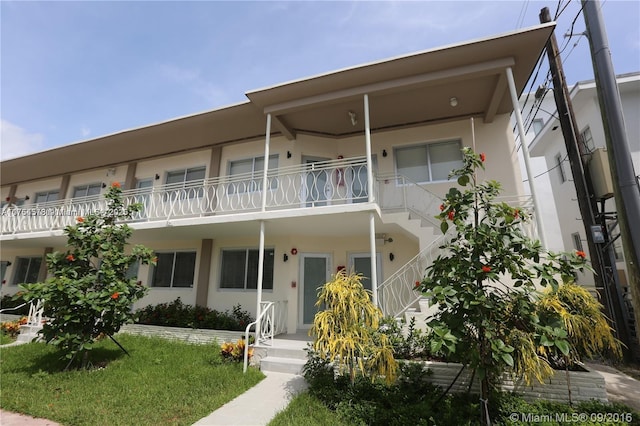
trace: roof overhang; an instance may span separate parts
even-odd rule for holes
[[[363,95],[368,95],[370,106],[370,123],[372,131],[458,119],[473,116],[483,118],[485,122],[491,122],[497,114],[509,113],[513,110],[508,89],[505,69],[511,66],[518,94],[522,92],[556,24],[549,23],[480,40],[453,45],[325,74],[247,93],[248,98],[266,114],[271,114],[277,128],[292,140],[299,133],[320,135],[338,138],[361,134],[364,130],[364,110]],[[350,117],[350,112],[360,119],[354,125]],[[451,106],[451,98],[456,98],[457,106]]]
[[[484,39],[439,48],[329,73],[247,93],[248,102],[98,138],[2,162],[2,186],[103,167],[109,167],[160,156],[264,137],[266,132],[264,114],[271,114],[274,125],[270,133],[284,135],[292,141],[300,133],[339,138],[364,133],[364,94],[369,98],[371,131],[379,131],[479,116],[490,123],[496,115],[512,112],[512,108],[505,72],[506,67],[512,68],[518,96],[522,91],[555,26],[553,22]],[[452,107],[450,101],[455,96],[458,106]],[[351,120],[349,112],[355,113],[355,125]]]

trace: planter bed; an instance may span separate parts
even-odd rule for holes
[[[514,383],[508,376],[504,377],[502,387],[503,391],[512,391],[522,396],[526,401],[531,402],[542,399],[559,402],[569,402],[567,383],[567,377],[564,370],[556,370],[554,376],[546,380],[545,384],[541,384],[535,381],[528,386],[520,382]],[[572,402],[585,401],[594,399],[604,402],[608,402],[604,378],[597,372],[587,370],[583,371],[569,371]],[[446,390],[462,367],[462,364],[431,361],[421,361],[434,373],[427,379],[432,383]],[[467,392],[471,381],[472,371],[465,368],[451,388],[451,392]],[[471,387],[471,392],[480,393],[479,381],[476,377]]]
[[[244,337],[244,332],[238,331],[199,329],[174,327],[136,324],[126,324],[121,327],[120,333],[148,336],[153,336],[199,344],[206,344],[214,342],[220,344],[237,340]]]

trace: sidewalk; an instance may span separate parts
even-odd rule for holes
[[[619,402],[626,405],[640,413],[640,381],[635,379],[612,367],[601,364],[591,363],[584,363],[588,368],[601,374],[605,380],[605,384],[609,402]]]
[[[293,395],[305,389],[306,385],[303,376],[283,373],[267,372],[265,378],[255,386],[194,424],[194,426],[266,426],[278,412],[286,408]]]
[[[0,425],[5,426],[60,426],[59,424],[49,420],[40,418],[35,418],[25,415],[11,412],[3,410],[0,410]]]

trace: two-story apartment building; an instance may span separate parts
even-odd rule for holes
[[[291,332],[308,327],[314,317],[317,288],[343,267],[363,274],[375,300],[387,314],[398,315],[418,299],[413,288],[443,240],[434,218],[442,196],[453,183],[447,180],[449,172],[461,164],[461,147],[469,146],[486,154],[486,171],[479,177],[501,181],[505,197],[520,201],[524,194],[509,117],[555,25],[551,23],[492,37],[411,54],[248,92],[247,102],[1,162],[3,212],[1,223],[3,294],[16,292],[20,283],[42,280],[46,278],[45,254],[65,247],[64,227],[89,210],[105,208],[104,193],[112,181],[121,183],[126,202],[141,202],[145,209],[128,223],[134,229],[133,242],[145,244],[157,252],[157,267],[140,266],[131,272],[151,290],[139,305],[173,301],[179,296],[183,302],[224,310],[238,304],[256,315],[268,302],[274,302],[278,326]]]

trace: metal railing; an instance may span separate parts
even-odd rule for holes
[[[439,207],[442,202],[441,198],[435,194],[429,191],[421,185],[416,183],[401,175],[383,175],[377,176],[378,203],[383,211],[407,211],[411,216],[419,218],[424,222],[428,223],[439,228],[439,221],[434,218],[440,213]]]
[[[424,249],[381,284],[378,288],[378,299],[380,300],[381,308],[385,316],[397,317],[419,300],[423,295],[416,290],[416,283],[420,283],[424,277],[428,266],[431,265],[437,256],[442,253],[441,247],[448,242],[453,233],[449,232]]]
[[[265,197],[267,210],[294,208],[308,208],[339,204],[356,203],[368,201],[366,157],[354,157],[347,159],[332,160],[307,164],[283,167],[268,171],[266,191],[263,187],[262,176],[252,173],[234,175],[123,191],[122,197],[125,206],[139,202],[143,208],[129,221],[133,222],[162,221],[180,218],[198,217],[260,211]],[[22,206],[4,206],[0,219],[0,234],[11,234],[58,230],[76,223],[76,218],[97,211],[105,211],[108,201],[100,194],[86,197]]]
[[[286,332],[288,302],[286,300],[276,302],[264,301],[260,303],[260,313],[254,322],[248,324],[245,330],[244,363],[242,372],[246,372],[248,365],[249,339],[249,335],[251,327],[260,326],[256,329],[255,344],[264,344],[273,345],[273,337]]]

